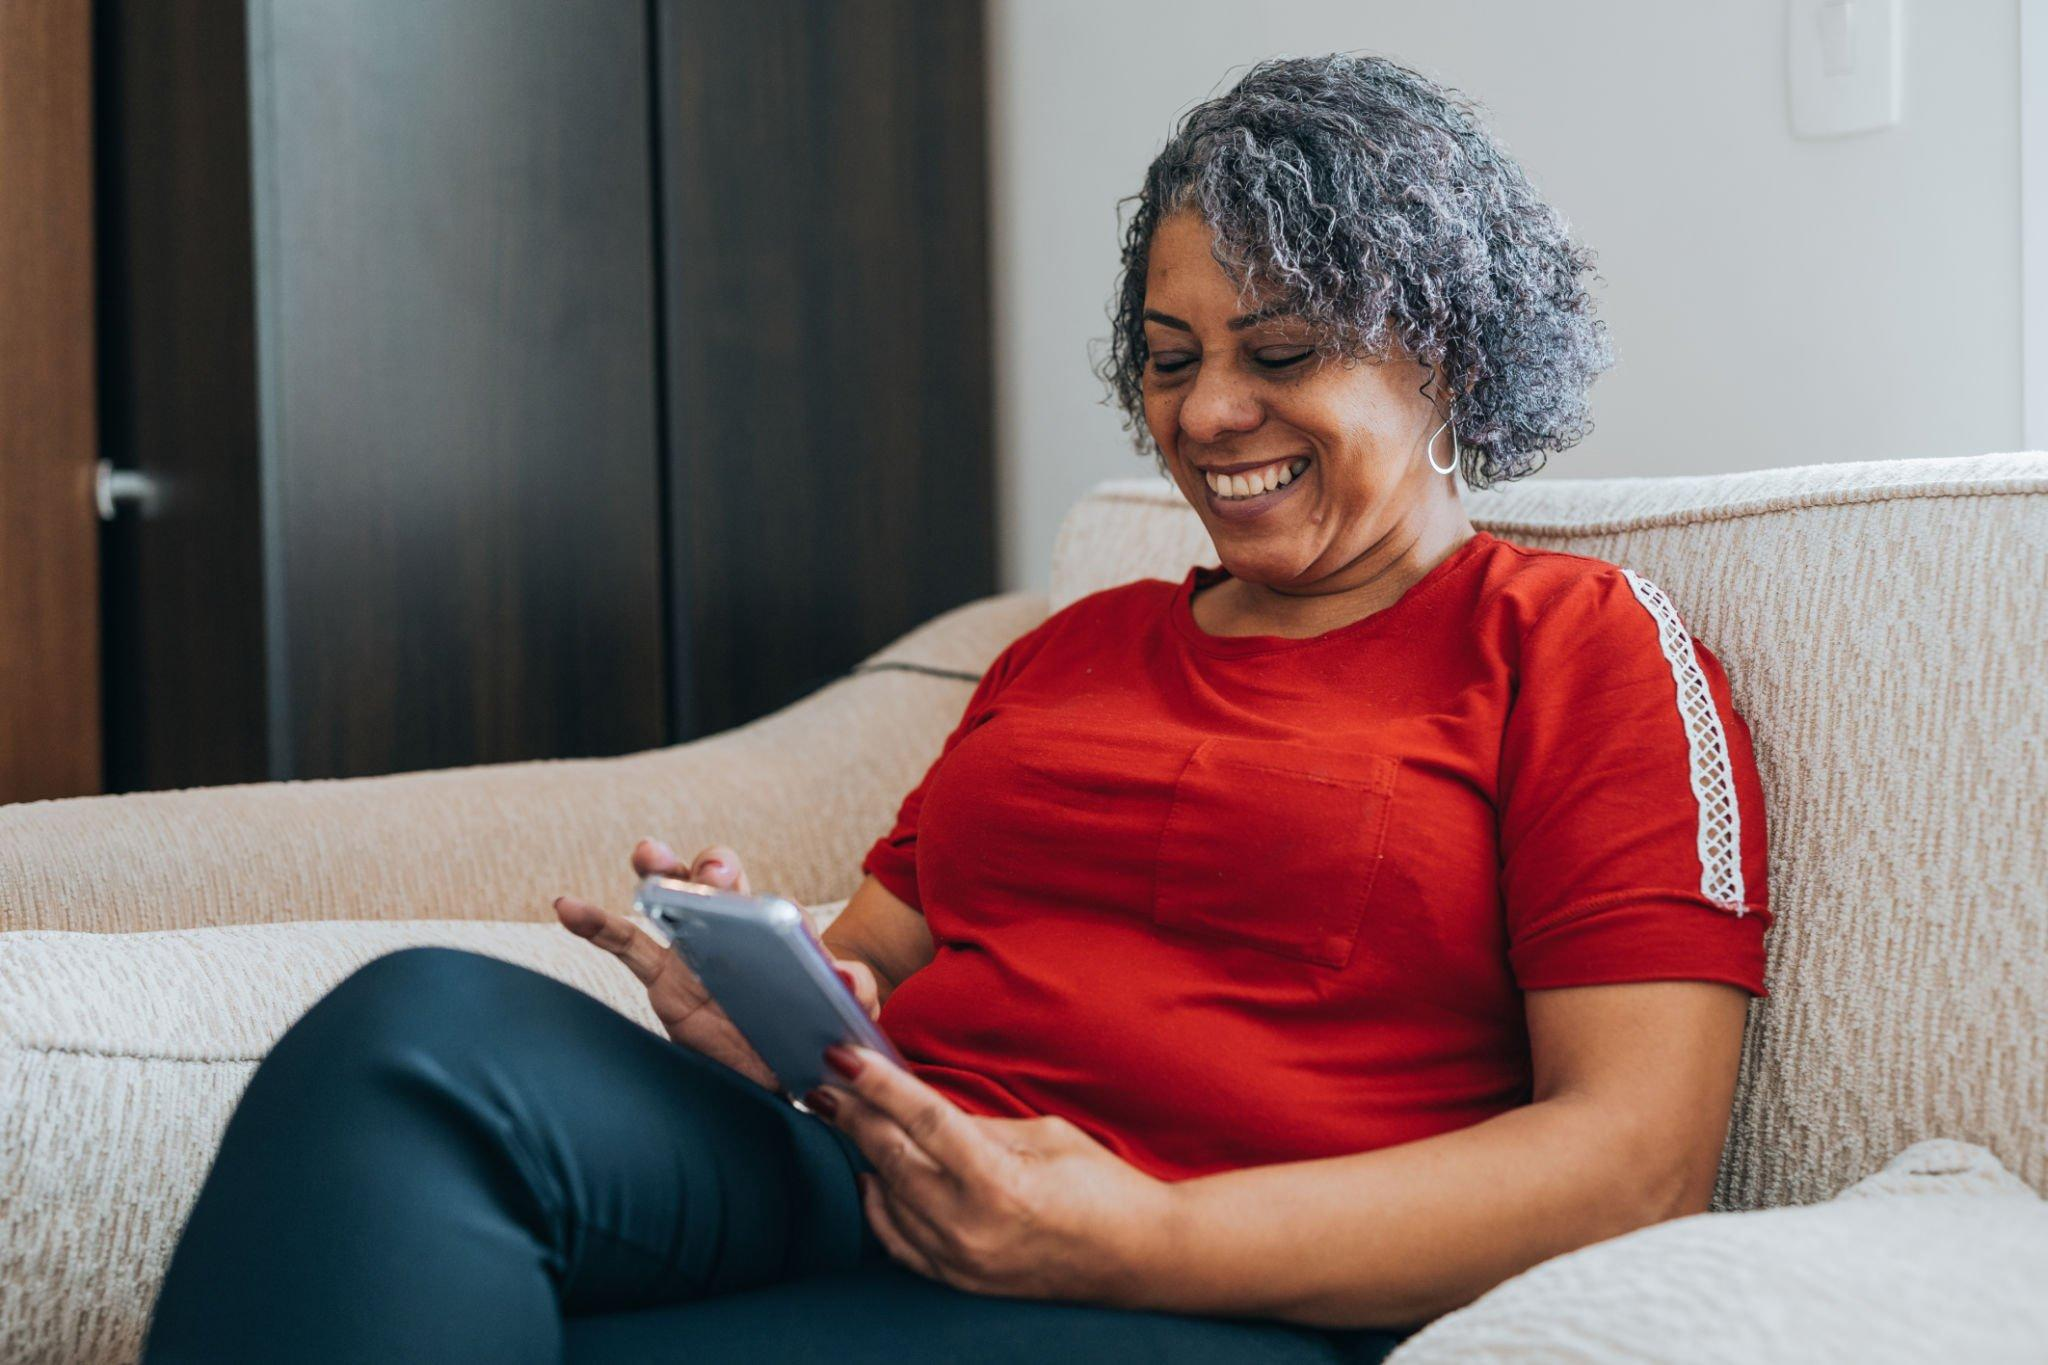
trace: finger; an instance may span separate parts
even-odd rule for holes
[[[883,1185],[880,1179],[870,1173],[862,1173],[858,1176],[863,1207],[878,1238],[892,1257],[922,1275],[937,1280],[942,1278],[931,1258],[909,1239],[901,1229],[882,1194]]]
[[[712,845],[701,851],[692,862],[691,878],[704,884],[732,890],[751,896],[752,892],[746,871],[738,854],[728,846]]]
[[[635,845],[631,857],[631,863],[636,874],[642,877],[686,873],[688,869],[678,854],[664,842],[651,838],[644,838]]]
[[[852,1139],[878,1171],[904,1187],[929,1186],[919,1203],[935,1206],[956,1192],[942,1166],[914,1142],[893,1118],[844,1087],[844,1082],[828,1081],[832,1105],[829,1119]]]
[[[951,1225],[941,1219],[957,1217],[957,1212],[935,1215],[926,1212],[882,1171],[864,1173],[869,1182],[875,1186],[881,1202],[898,1232],[936,1267],[948,1266],[959,1258],[954,1249],[959,1240],[948,1231]]]
[[[837,1044],[858,1063],[857,1074],[849,1078],[834,1067],[830,1082],[853,1092],[858,1099],[892,1121],[893,1125],[936,1165],[964,1182],[984,1179],[992,1175],[1001,1151],[958,1106],[913,1074],[869,1048],[856,1045]]]
[[[835,969],[848,986],[866,1013],[872,1018],[878,1017],[880,1009],[878,981],[872,969],[867,963],[852,959],[833,958]]]
[[[833,1122],[846,1132],[881,1178],[898,1224],[912,1240],[944,1264],[958,1241],[951,1231],[978,1212],[975,1193],[950,1173],[941,1169],[886,1115],[839,1087],[830,1091],[837,1101]]]
[[[573,933],[582,938],[588,938],[599,930],[607,912],[600,907],[573,897],[564,896],[555,898],[552,904],[559,921]]]
[[[677,963],[673,953],[626,919],[589,903],[565,896],[554,902],[559,920],[572,932],[618,957],[643,984],[650,985]]]

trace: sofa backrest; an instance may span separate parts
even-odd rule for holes
[[[2048,578],[2048,453],[1940,459],[1829,464],[1709,477],[1537,480],[1464,497],[1472,522],[1509,541],[1579,553],[1632,568],[1665,589],[1691,629],[1726,665],[1737,707],[1750,725],[1767,797],[1771,879],[1770,1000],[1754,1002],[1717,1205],[1749,1209],[1830,1198],[1915,1141],[1944,1136],[1983,1144],[2038,1190],[2048,1191],[2048,655],[2041,609]],[[1054,610],[1102,587],[1149,576],[1178,580],[1190,564],[1217,562],[1198,517],[1162,479],[1104,483],[1066,518],[1056,545],[1050,594]]]

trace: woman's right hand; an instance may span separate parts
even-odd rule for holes
[[[555,900],[554,907],[563,927],[619,958],[647,990],[650,1006],[671,1039],[726,1065],[771,1090],[783,1089],[779,1079],[749,1044],[680,956],[629,918],[566,895]],[[637,876],[674,876],[751,895],[745,871],[736,852],[722,846],[707,847],[687,866],[663,843],[649,839],[636,844],[630,861]],[[866,963],[834,958],[835,964],[871,1018],[879,1013],[878,989],[872,970]]]

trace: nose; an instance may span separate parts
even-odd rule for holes
[[[1229,434],[1255,430],[1263,421],[1263,410],[1250,382],[1231,367],[1223,365],[1205,365],[1200,368],[1179,409],[1178,422],[1184,437],[1199,444],[1213,444]]]

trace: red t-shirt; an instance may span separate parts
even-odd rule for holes
[[[1311,639],[1210,636],[1194,622],[1192,594],[1227,575],[1213,566],[1100,591],[1052,615],[996,657],[934,763],[862,866],[927,919],[936,955],[892,992],[879,1021],[917,1074],[971,1113],[1013,1117],[1062,1114],[1135,1165],[1163,1178],[1362,1151],[1458,1129],[1531,1101],[1531,1069],[1522,990],[1661,979],[1725,981],[1764,996],[1765,812],[1748,733],[1719,664],[1652,582],[1598,559],[1520,547],[1480,531],[1387,609]]]

